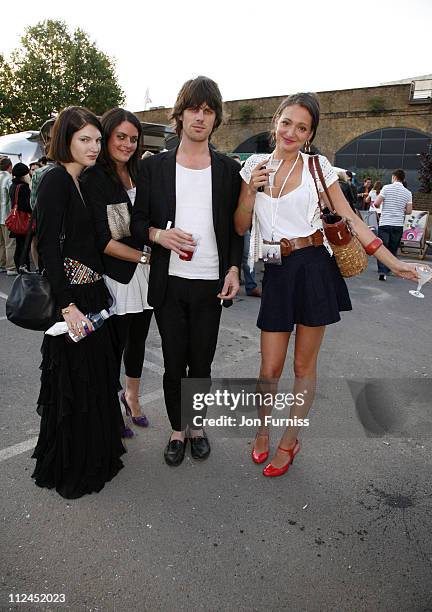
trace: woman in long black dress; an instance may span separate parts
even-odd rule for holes
[[[93,331],[88,315],[109,307],[109,294],[102,277],[103,268],[89,211],[82,197],[78,178],[83,169],[94,164],[100,151],[101,127],[96,117],[88,110],[78,107],[71,107],[61,111],[54,126],[49,157],[59,164],[47,173],[38,189],[37,212],[38,251],[55,295],[59,311],[72,333],[82,335],[83,339],[77,343],[67,343],[64,336],[45,336],[42,346],[41,387],[38,403],[38,411],[42,418],[39,439],[33,456],[37,461],[33,476],[38,486],[56,489],[64,498],[76,498],[88,493],[100,491],[106,482],[112,479],[123,465],[120,457],[125,451],[121,441],[123,422],[117,394],[117,380],[116,362],[108,322],[85,338],[87,330]],[[65,218],[65,240],[61,250],[59,238]]]

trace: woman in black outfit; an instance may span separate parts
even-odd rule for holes
[[[148,278],[149,274],[148,257],[143,254],[142,245],[130,236],[129,224],[136,191],[135,186],[138,170],[138,145],[142,130],[140,122],[133,114],[120,108],[115,108],[104,114],[101,120],[103,131],[102,151],[97,164],[83,174],[83,189],[93,215],[99,248],[103,255],[106,282],[114,301],[111,310],[115,338],[119,376],[123,355],[125,368],[125,389],[120,398],[134,424],[145,427],[149,424],[147,418],[141,411],[139,400],[140,380],[143,366],[146,340],[153,311],[147,302]],[[125,437],[133,437],[133,431],[127,426],[124,432]]]
[[[356,209],[355,205],[356,203],[356,198],[353,192],[349,183],[347,173],[343,170],[338,170],[337,173],[339,186],[344,196],[351,208],[354,213],[356,213]]]
[[[29,185],[30,179],[29,170],[28,166],[23,163],[19,162],[12,168],[12,184],[10,188],[10,197],[11,205],[14,206],[17,200],[17,209],[22,212],[31,213],[32,211],[30,205],[30,189]],[[12,233],[10,235],[15,238],[16,244],[14,260],[17,271],[19,271],[19,267],[26,236]],[[28,255],[24,264],[30,269],[30,263]]]
[[[67,343],[64,335],[53,337],[45,336],[42,346],[41,387],[38,403],[38,411],[42,418],[38,443],[33,456],[38,460],[33,475],[38,486],[56,489],[64,498],[77,498],[87,493],[100,491],[106,482],[112,479],[123,466],[120,456],[125,452],[121,439],[123,421],[117,394],[117,368],[108,322],[85,338],[87,330],[93,331],[87,315],[109,308],[110,296],[102,278],[103,266],[98,250],[90,213],[81,194],[78,178],[83,169],[94,164],[100,150],[101,128],[99,121],[89,110],[78,107],[69,107],[60,113],[54,125],[50,157],[59,164],[48,172],[38,188],[37,219],[38,250],[55,295],[59,310],[72,333],[82,335],[83,339],[77,343]],[[65,238],[62,252],[58,241],[65,218]]]

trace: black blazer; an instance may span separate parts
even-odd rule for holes
[[[85,171],[80,180],[83,196],[92,213],[97,239],[97,245],[102,254],[105,273],[110,277],[123,284],[128,284],[132,277],[138,264],[113,257],[102,253],[112,238],[107,217],[107,205],[127,202],[130,214],[133,208],[126,191],[121,182],[112,177],[99,163]],[[137,249],[142,250],[143,243],[130,236],[118,241]]]
[[[15,195],[16,189],[18,189],[17,206],[18,211],[29,213],[33,212],[30,206],[30,188],[28,184],[24,182],[17,178],[13,178],[12,183],[10,187],[9,193],[10,197],[11,207],[14,205]]]
[[[146,159],[142,163],[137,182],[137,195],[131,222],[131,233],[138,242],[150,245],[149,234],[149,227],[165,229],[168,221],[175,227],[176,201],[176,154],[178,150],[174,149]],[[243,250],[243,238],[235,234],[233,222],[233,215],[236,208],[241,186],[240,167],[236,161],[210,149],[211,161],[213,222],[219,258],[219,277],[221,285],[229,267],[234,265],[240,268]],[[157,244],[151,244],[152,248],[148,298],[149,304],[156,308],[160,307],[164,302],[167,286],[170,251]]]

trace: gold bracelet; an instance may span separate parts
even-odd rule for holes
[[[153,242],[157,244],[159,241],[159,237],[161,233],[161,229],[157,230],[156,234],[155,234]]]
[[[69,309],[70,306],[75,305],[75,303],[69,303],[68,306],[62,309],[61,310],[61,315],[63,316],[65,314],[69,314],[70,310]]]

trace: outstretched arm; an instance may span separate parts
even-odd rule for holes
[[[353,230],[364,247],[368,245],[377,238],[375,235],[363,221],[363,220],[356,216],[345,199],[337,181],[327,188],[337,213],[348,220]],[[375,257],[393,271],[397,275],[410,280],[417,280],[417,273],[413,264],[408,264],[401,261],[391,254],[387,248],[382,245],[374,252]],[[322,198],[324,202],[328,203],[327,197],[322,193]]]

